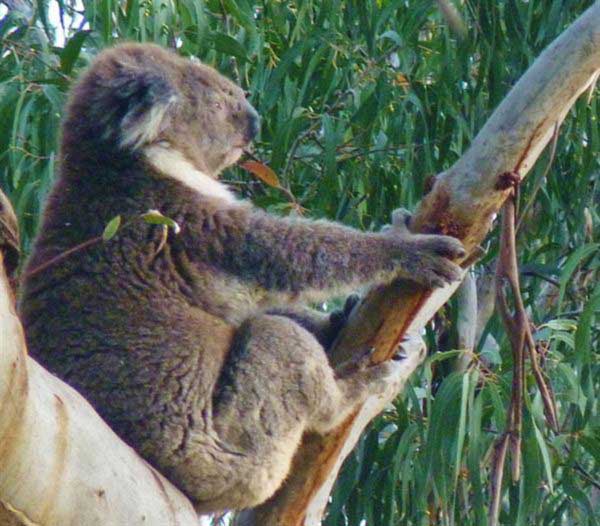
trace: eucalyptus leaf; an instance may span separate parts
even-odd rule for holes
[[[103,241],[108,241],[114,237],[118,231],[118,230],[121,225],[121,216],[117,215],[110,220],[105,227],[102,236]]]

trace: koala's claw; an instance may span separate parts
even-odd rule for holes
[[[346,317],[350,315],[354,308],[360,301],[362,299],[360,295],[354,293],[349,295],[346,299],[343,309],[343,311]]]
[[[425,249],[426,251],[428,249],[438,255],[446,258],[457,259],[465,257],[466,252],[461,242],[454,237],[442,235],[426,235],[420,236]]]
[[[451,282],[458,281],[462,278],[463,272],[460,266],[454,263],[452,259],[459,259],[465,257],[466,253],[464,248],[459,240],[449,236],[433,235],[420,235],[415,237],[415,243],[417,246],[417,256],[419,260],[415,267],[414,272],[407,277],[427,286],[434,287],[442,287]]]
[[[405,350],[402,346],[398,346],[398,347],[391,358],[391,360],[398,362],[405,360],[408,356]]]
[[[425,268],[423,268],[421,275],[412,277],[417,281],[425,285],[433,287],[442,287],[450,283],[461,280],[462,274],[462,268],[446,259],[439,258],[441,259],[432,259]]]

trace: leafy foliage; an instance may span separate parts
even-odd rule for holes
[[[238,168],[227,173],[226,179],[255,202],[275,212],[325,216],[364,228],[377,228],[395,207],[415,205],[431,176],[449,167],[463,152],[492,111],[536,56],[592,2],[579,0],[470,0],[459,5],[467,30],[462,39],[450,31],[435,3],[425,0],[300,0],[293,2],[238,0],[134,0],[126,2],[59,0],[35,3],[35,8],[0,12],[0,185],[15,205],[26,251],[38,221],[41,204],[53,178],[60,118],[69,84],[100,49],[121,40],[153,41],[202,58],[243,85],[264,120],[255,156],[267,162],[273,172],[260,172],[279,184],[263,185]],[[524,298],[537,329],[535,333],[559,407],[560,433],[546,429],[540,396],[527,369],[521,481],[504,480],[501,522],[508,525],[597,525],[600,505],[599,332],[600,290],[599,279],[600,129],[598,119],[599,98],[579,101],[562,126],[554,159],[542,158],[522,188],[523,225],[518,239]],[[457,372],[456,327],[459,306],[453,301],[427,333],[432,356],[403,396],[374,424],[346,464],[332,498],[326,525],[485,525],[489,495],[489,469],[493,443],[505,426],[510,393],[511,354],[498,317],[490,319],[468,368]],[[493,233],[486,246],[488,253],[476,270],[483,275],[497,255],[497,234]],[[546,164],[553,164],[544,180]]]

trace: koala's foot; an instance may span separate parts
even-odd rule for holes
[[[377,364],[370,363],[372,352],[368,352],[353,363],[344,367],[345,371],[340,374],[339,371],[338,383],[344,383],[344,388],[348,401],[354,400],[358,403],[362,402],[370,395],[379,395],[385,393],[391,384],[395,384],[399,373],[403,367],[402,362],[406,359],[406,354],[399,348],[391,359]]]
[[[374,396],[380,399],[383,404],[394,398],[421,360],[408,360],[405,355],[397,354],[390,360],[374,365],[369,364],[367,355],[357,367],[355,364],[354,371],[336,379],[336,384],[339,394],[334,404],[331,398],[328,403],[321,406],[319,413],[312,421],[309,426],[311,430],[324,434],[338,427],[369,397]]]

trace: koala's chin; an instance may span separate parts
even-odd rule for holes
[[[269,498],[286,478],[292,458],[304,431],[326,432],[336,427],[372,392],[380,389],[395,375],[394,365],[388,363],[337,374],[329,365],[325,351],[340,324],[301,305],[399,276],[415,279],[428,286],[441,286],[460,277],[461,271],[451,260],[465,254],[458,240],[442,236],[414,236],[399,224],[381,233],[366,233],[331,222],[273,216],[239,199],[212,173],[237,161],[243,149],[258,133],[259,118],[240,88],[208,66],[191,62],[154,45],[125,44],[102,52],[72,89],[63,124],[59,174],[45,207],[43,220],[25,271],[19,308],[31,355],[44,366],[80,391],[118,434],[189,496],[201,513],[252,507]],[[95,244],[71,254],[68,250],[102,234],[107,223],[119,214],[126,223],[110,241]],[[217,153],[200,150],[208,130],[228,143],[221,163],[207,159]],[[151,208],[179,223],[179,232],[139,220]],[[68,254],[38,272],[31,272],[60,254]]]
[[[240,147],[234,147],[226,153],[223,163],[223,169],[232,165],[236,163],[241,158],[244,153],[244,148]]]

